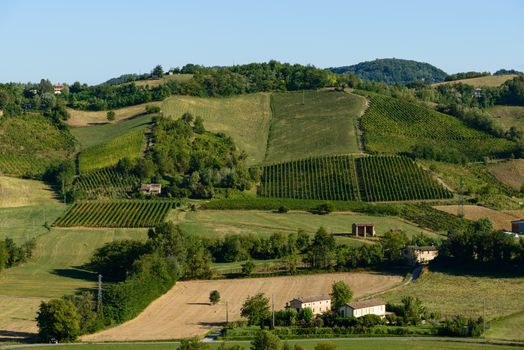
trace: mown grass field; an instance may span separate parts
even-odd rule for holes
[[[524,130],[524,106],[496,106],[486,109],[492,117],[496,124],[497,124],[505,130],[509,130],[513,126],[520,130]]]
[[[95,125],[91,126],[71,128],[71,132],[78,141],[82,149],[109,142],[115,138],[119,137],[129,132],[137,130],[143,130],[151,125],[152,119],[152,115],[143,115],[131,118],[112,124]]]
[[[473,160],[480,160],[485,156],[491,156],[496,157],[513,152],[517,144],[506,139],[492,137],[486,133],[470,128],[456,118],[435,111],[425,107],[398,99],[377,94],[370,94],[370,106],[362,117],[362,125],[364,132],[365,147],[368,152],[375,153],[395,154],[411,151],[412,147],[417,146],[431,147],[440,151],[444,149],[449,152],[463,155]]]
[[[363,340],[356,338],[348,340],[346,339],[342,340],[332,339],[327,340],[336,344],[339,350],[351,349],[354,350],[374,350],[378,349],[397,350],[426,350],[430,349],[449,350],[513,350],[518,349],[518,347],[507,345],[481,344],[447,341],[415,340],[406,339],[396,340]],[[179,348],[180,343],[176,342],[162,342],[158,343],[150,342],[145,343],[109,344],[78,344],[54,345],[52,348],[74,350],[175,350]],[[296,344],[301,346],[306,350],[313,350],[320,340],[310,339],[312,340],[287,340],[292,347]],[[239,342],[231,341],[224,344],[227,346],[239,345],[243,350],[250,350],[250,342]],[[222,342],[214,342],[209,344],[209,350],[220,349]],[[49,348],[49,346],[36,346],[29,348],[35,350],[44,350]]]
[[[491,164],[488,167],[489,171],[500,181],[518,191],[520,191],[524,183],[524,159],[514,159]]]
[[[315,156],[334,154],[360,153],[356,131],[356,120],[363,112],[366,107],[365,99],[356,95],[332,91],[307,91],[303,92],[276,93],[271,96],[273,117],[272,117],[265,162],[277,162]]]
[[[116,239],[135,238],[146,238],[146,230],[100,229],[53,229],[49,232],[41,235],[37,239],[37,246],[30,261],[19,266],[3,271],[0,278],[0,329],[6,331],[36,333],[36,324],[34,320],[39,305],[42,300],[59,297],[83,289],[96,287],[96,276],[78,268],[88,261],[93,251],[105,243]],[[0,340],[4,337],[0,333]]]
[[[422,232],[437,238],[438,235],[429,231],[421,229],[413,224],[396,217],[374,216],[352,213],[333,213],[329,215],[317,215],[304,212],[292,211],[285,214],[279,214],[268,211],[246,210],[230,210],[226,212],[217,210],[204,210],[183,212],[176,210],[169,215],[167,219],[179,224],[182,229],[193,234],[211,238],[216,237],[221,237],[227,234],[250,234],[264,236],[268,236],[276,232],[291,233],[301,229],[313,235],[321,225],[329,232],[337,234],[351,233],[351,224],[361,222],[366,223],[370,222],[375,224],[377,235],[381,235],[390,230],[402,229],[410,236]],[[358,244],[361,240],[340,237],[340,241],[354,241]]]
[[[162,104],[161,108],[165,116],[179,118],[186,112],[203,118],[205,129],[216,133],[222,132],[233,138],[237,146],[248,153],[247,161],[249,165],[260,163],[264,159],[271,116],[269,94],[258,93],[224,98],[201,98],[186,96],[173,96],[166,99]]]
[[[512,74],[505,75],[496,75],[486,76],[474,78],[451,81],[432,84],[433,86],[446,85],[456,84],[460,83],[474,86],[475,87],[495,87],[501,85],[508,80],[515,78],[518,75]]]
[[[115,119],[112,123],[107,120],[107,111],[90,111],[76,110],[69,108],[67,109],[71,117],[65,122],[72,127],[78,127],[93,126],[101,124],[103,125],[108,123],[115,124],[125,119],[129,119],[141,115],[145,113],[145,107],[149,105],[154,106],[160,106],[162,102],[158,101],[152,102],[121,108],[114,110],[115,114]]]
[[[46,222],[50,225],[53,221],[65,211],[66,207],[61,201],[55,198],[55,194],[50,187],[38,181],[20,179],[0,176],[0,239],[12,238],[18,245],[30,239],[38,236],[49,231],[45,226]]]
[[[524,341],[524,310],[519,312],[492,322],[491,323],[490,327],[483,336],[483,337],[491,339],[508,339],[515,340]]]
[[[524,309],[524,299],[519,297],[518,291],[524,290],[524,277],[504,277],[482,276],[463,274],[451,274],[440,272],[428,272],[419,279],[403,287],[380,296],[390,302],[399,303],[402,297],[408,295],[420,298],[430,311],[438,311],[444,316],[452,316],[460,314],[465,316],[478,318],[483,315],[483,306],[485,300],[485,314],[487,320],[509,315]],[[520,329],[524,335],[524,322]]]
[[[499,211],[484,207],[473,205],[464,205],[464,218],[471,220],[478,220],[482,218],[488,218],[492,222],[494,229],[499,230],[504,230],[511,231],[511,221],[516,220],[521,218],[521,214],[517,211]],[[458,215],[458,205],[445,205],[441,206],[435,206],[434,208],[454,215]]]
[[[145,146],[145,130],[138,128],[114,138],[107,142],[90,147],[81,152],[78,157],[78,171],[81,173],[92,171],[116,165],[120,159],[127,158],[132,160],[140,157]]]

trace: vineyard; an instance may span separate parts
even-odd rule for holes
[[[128,199],[130,192],[139,185],[139,179],[132,175],[119,173],[115,168],[105,168],[86,173],[79,176],[75,183],[75,198],[80,199]]]
[[[357,158],[356,163],[362,199],[368,201],[387,201],[410,200],[421,200],[447,198],[451,197],[451,193],[438,184],[428,173],[418,166],[409,158],[394,156],[374,156],[370,157]]]
[[[259,195],[265,197],[274,197],[298,199],[343,200],[359,200],[359,194],[354,161],[352,157],[344,156],[326,156],[270,165],[263,168],[261,185],[259,191]]]
[[[75,203],[71,209],[62,217],[55,222],[53,226],[64,227],[147,227],[152,227],[162,222],[170,209],[174,207],[174,202],[170,201],[150,200],[122,200],[118,201],[82,201]]]
[[[78,161],[79,172],[84,173],[95,170],[116,165],[120,159],[126,158],[135,159],[140,157],[144,143],[144,129],[138,129],[118,137],[108,142],[88,148],[79,154]]]
[[[445,189],[426,172],[414,163],[411,159],[398,156],[376,156],[357,158],[345,155],[312,158],[263,166],[260,186],[258,190],[259,196],[264,197],[322,200],[342,200],[387,201],[420,200],[450,198],[452,194]]]
[[[0,154],[0,174],[5,175],[17,176],[26,177],[38,177],[42,175],[46,170],[52,161],[48,159],[36,157],[22,155],[18,155],[8,154],[6,155]]]
[[[508,140],[494,137],[485,133],[468,127],[456,118],[443,114],[416,104],[385,96],[374,94],[370,95],[370,106],[362,118],[362,126],[364,130],[365,147],[370,152],[375,153],[396,154],[409,151],[414,145],[427,146],[440,151],[453,152],[464,155],[471,159],[480,159],[484,156],[497,156],[506,155],[515,150],[515,144]]]

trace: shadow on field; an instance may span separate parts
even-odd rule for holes
[[[0,328],[0,343],[3,342],[15,342],[26,341],[24,342],[36,340],[36,334],[32,333],[24,332],[18,332],[14,331],[2,330]]]
[[[71,267],[73,268],[61,269],[53,269],[52,273],[59,276],[64,277],[83,280],[96,282],[98,278],[96,273],[76,267]]]
[[[515,267],[505,265],[503,266],[492,266],[480,265],[469,266],[465,265],[461,266],[452,266],[441,264],[430,264],[430,271],[434,272],[438,272],[450,275],[461,276],[483,277],[500,278],[519,278],[524,277],[524,272]]]

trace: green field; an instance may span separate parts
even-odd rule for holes
[[[162,222],[170,209],[174,207],[174,202],[170,201],[152,200],[122,200],[118,201],[82,201],[76,202],[70,210],[56,221],[53,225],[59,227],[110,227],[123,228],[152,227]]]
[[[445,189],[425,171],[409,158],[393,156],[375,156],[355,158],[348,156],[325,156],[269,165],[262,168],[261,184],[258,190],[258,194],[263,197],[324,200],[338,200],[353,201],[357,200],[376,201],[420,200],[450,198],[452,194]]]
[[[113,124],[96,125],[90,126],[71,128],[71,132],[76,138],[83,149],[110,142],[110,141],[127,133],[138,129],[143,130],[151,125],[152,115],[141,115],[133,118],[123,120]]]
[[[413,146],[424,146],[439,150],[445,150],[466,156],[471,159],[478,160],[485,156],[500,157],[515,151],[516,144],[506,139],[492,137],[485,133],[468,127],[456,118],[443,114],[416,104],[377,94],[372,94],[370,98],[370,106],[362,118],[362,126],[364,130],[365,147],[368,152],[375,153],[396,154],[410,151]]]
[[[138,128],[114,138],[107,142],[90,147],[81,152],[78,157],[78,168],[80,173],[83,173],[91,171],[116,165],[120,159],[126,158],[133,159],[139,158],[144,148],[145,140],[144,134],[145,130],[140,128]]]
[[[508,339],[515,340],[524,341],[524,310],[519,312],[492,322],[491,321],[490,327],[483,336],[490,339]]]
[[[459,83],[470,85],[476,87],[494,87],[502,85],[506,81],[518,76],[515,74],[506,74],[504,75],[492,75],[479,77],[475,78],[463,79],[446,82],[444,82],[433,84],[433,86],[458,84]]]
[[[0,117],[0,174],[19,176],[27,176],[32,177],[42,175],[47,167],[52,163],[58,160],[68,158],[73,154],[74,148],[74,139],[65,131],[61,131],[47,119],[41,116],[35,115],[25,115],[14,117]]]
[[[356,132],[356,121],[366,107],[365,99],[356,95],[332,91],[307,91],[303,92],[283,93],[273,94],[271,98],[272,113],[273,111],[265,162],[277,162],[315,156],[334,154],[360,153]]]
[[[515,127],[520,130],[524,130],[524,106],[495,106],[487,109],[488,113],[492,116],[495,123],[505,130],[509,130],[511,127]]]
[[[402,229],[410,236],[421,232],[434,237],[440,237],[436,234],[422,229],[413,224],[396,217],[375,216],[352,213],[335,213],[323,216],[302,212],[289,212],[285,214],[279,214],[268,211],[246,210],[230,210],[226,212],[211,210],[201,210],[194,212],[190,211],[184,212],[177,210],[171,213],[167,219],[179,224],[182,229],[193,234],[211,238],[216,237],[221,237],[227,234],[248,234],[268,236],[276,232],[290,233],[302,229],[311,234],[315,233],[321,225],[329,232],[337,234],[351,233],[351,224],[361,222],[370,222],[375,224],[377,235],[381,235],[390,230]],[[363,241],[344,237],[339,238],[344,241],[355,241],[359,243]]]
[[[426,350],[430,349],[449,350],[511,350],[518,349],[518,347],[507,345],[481,344],[469,343],[458,341],[411,340],[407,339],[383,340],[340,339],[342,340],[333,339],[327,340],[336,344],[339,350],[351,349],[358,350],[374,350],[378,349],[397,350]],[[176,342],[164,342],[158,343],[96,344],[55,345],[53,348],[67,349],[72,350],[135,350],[177,350],[180,344]],[[288,343],[292,346],[296,344],[301,345],[306,350],[312,350],[321,340],[289,340]],[[240,345],[243,350],[250,349],[250,342],[238,342],[232,341],[226,343],[227,346],[236,345]],[[209,343],[209,349],[213,350],[219,349],[222,342]],[[48,349],[48,346],[35,346],[28,349],[41,350]]]
[[[398,303],[403,296],[408,295],[419,297],[430,311],[438,311],[444,316],[462,315],[476,318],[482,316],[485,301],[485,314],[487,320],[509,315],[524,309],[524,299],[517,296],[516,291],[524,290],[524,277],[487,277],[464,274],[451,274],[439,272],[430,272],[425,274],[419,279],[403,287],[380,296],[389,302]],[[524,322],[520,331],[524,334]]]
[[[260,163],[264,159],[271,115],[269,94],[258,93],[224,98],[201,98],[186,96],[173,96],[163,101],[161,108],[164,115],[179,118],[184,112],[203,117],[205,129],[215,133],[222,132],[233,138],[239,148],[247,152],[248,156],[247,161],[249,165]]]

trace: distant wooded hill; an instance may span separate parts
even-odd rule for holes
[[[411,60],[397,59],[393,58],[387,59],[377,59],[373,61],[362,62],[355,65],[329,68],[333,72],[338,74],[351,73],[363,79],[374,81],[383,82],[390,84],[405,84],[416,81],[423,81],[428,83],[432,83],[444,81],[448,74],[440,69],[430,64]]]

